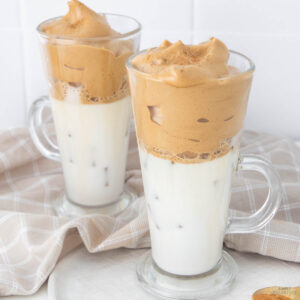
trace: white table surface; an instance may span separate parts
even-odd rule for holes
[[[3,297],[3,299],[15,300],[20,299],[45,300],[46,299],[52,300],[103,299],[125,299],[135,300],[139,299],[148,300],[154,299],[153,297],[145,293],[138,285],[135,274],[135,264],[144,254],[147,250],[143,249],[137,250],[121,249],[93,254],[88,253],[83,247],[79,247],[60,261],[49,279],[49,297],[47,294],[47,283],[42,287],[39,292],[33,296],[21,297]],[[250,299],[253,292],[258,289],[269,286],[295,286],[300,285],[300,264],[286,262],[275,259],[254,254],[241,253],[233,251],[228,251],[234,258],[239,266],[239,273],[236,281],[229,293],[217,299],[227,300],[236,299],[243,300]]]

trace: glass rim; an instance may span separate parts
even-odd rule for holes
[[[142,26],[140,22],[136,19],[132,17],[120,14],[110,13],[98,13],[96,14],[107,16],[112,16],[130,20],[136,23],[136,28],[123,34],[116,36],[91,37],[86,38],[82,37],[81,38],[64,36],[60,35],[50,34],[48,34],[42,31],[42,26],[55,20],[62,18],[64,16],[60,16],[47,19],[40,23],[36,28],[37,31],[40,36],[46,38],[54,38],[60,40],[66,40],[70,41],[74,40],[81,41],[104,41],[118,39],[122,39],[124,38],[133,36],[140,33],[142,28]]]
[[[242,58],[248,62],[249,63],[249,67],[244,71],[240,73],[230,76],[230,78],[242,75],[242,74],[253,73],[255,70],[255,65],[251,59],[245,55],[237,51],[229,49],[229,53],[232,54],[236,55]],[[137,56],[144,53],[148,51],[148,49],[145,49],[131,55],[128,59],[127,58],[126,65],[127,69],[132,69],[146,75],[148,75],[150,74],[142,71],[141,71],[135,67],[131,64],[131,60]],[[217,78],[217,80],[222,80],[227,78],[229,77],[220,77],[222,78]],[[152,50],[158,48],[156,47],[152,48],[149,48]]]

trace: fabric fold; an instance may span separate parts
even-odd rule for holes
[[[137,194],[137,199],[124,211],[114,218],[102,215],[94,215],[71,219],[56,216],[52,204],[63,191],[64,185],[60,164],[43,158],[31,141],[28,130],[23,128],[0,131],[0,295],[29,295],[37,291],[54,268],[58,260],[82,243],[90,253],[123,247],[132,248],[150,247],[147,219],[138,154],[134,133],[132,133],[127,167],[126,184],[129,189]],[[255,233],[245,234],[225,235],[225,245],[233,249],[266,255],[289,261],[300,262],[300,150],[290,139],[245,130],[242,138],[241,153],[256,154],[270,160],[280,175],[286,197],[274,219],[264,228]],[[234,180],[230,215],[237,216],[252,213],[261,206],[267,194],[268,188],[264,178],[249,172],[242,172]]]

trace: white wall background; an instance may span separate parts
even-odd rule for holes
[[[99,12],[112,12],[129,15],[135,17],[143,24],[142,41],[141,49],[156,45],[166,38],[174,41],[181,39],[186,43],[197,43],[213,35],[223,40],[229,48],[242,52],[252,58],[256,65],[256,69],[245,127],[300,138],[300,122],[299,118],[300,108],[300,0],[83,0],[87,5]],[[0,129],[15,126],[21,126],[26,124],[26,117],[28,109],[33,100],[43,94],[47,94],[47,88],[44,78],[35,28],[42,21],[48,18],[65,14],[67,10],[66,0],[3,0],[0,12],[0,86],[1,90],[0,109]]]

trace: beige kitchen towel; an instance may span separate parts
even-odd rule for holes
[[[99,215],[70,219],[56,216],[52,204],[63,191],[64,183],[60,165],[41,156],[33,144],[26,129],[13,129],[0,132],[0,295],[26,295],[34,293],[48,277],[58,260],[66,253],[82,243],[91,253],[121,247],[134,248],[149,247],[150,243],[140,170],[136,145],[134,135],[131,140],[126,178],[126,185],[139,196],[126,210],[116,217]],[[291,140],[247,131],[243,134],[241,151],[245,153],[258,154],[270,160],[280,175],[286,196],[277,215],[265,228],[255,233],[240,235],[227,235],[224,242],[227,246],[238,250],[258,253],[290,261],[300,262],[300,150]],[[231,215],[240,215],[255,211],[265,199],[267,192],[267,185],[263,178],[252,173],[241,172],[234,182],[231,209]]]

